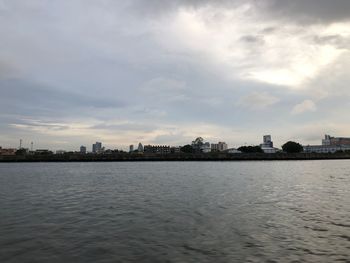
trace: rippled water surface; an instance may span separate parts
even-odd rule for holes
[[[338,161],[241,162],[151,162],[117,163],[26,163],[12,164],[0,163],[0,262],[237,262],[350,262],[350,160]]]

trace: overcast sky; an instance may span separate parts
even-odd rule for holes
[[[108,148],[127,148],[130,143],[184,145],[200,135],[209,142],[226,141],[230,147],[261,143],[263,134],[271,134],[277,147],[290,139],[305,144],[318,144],[325,133],[337,136],[350,136],[350,73],[350,0],[344,0],[240,0],[227,1],[171,0],[135,0],[125,1],[103,0],[0,0],[0,147],[18,147],[20,137],[27,148],[33,140],[35,148],[77,150],[80,145],[91,147],[92,142],[101,141]]]

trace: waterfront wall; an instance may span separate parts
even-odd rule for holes
[[[105,154],[74,154],[62,154],[40,155],[27,155],[5,156],[0,156],[0,162],[75,162],[122,161],[238,161],[261,160],[312,160],[335,159],[350,159],[350,153],[336,153],[332,154],[324,153],[304,153],[288,154],[284,153],[268,154],[259,153],[253,154],[228,154],[224,153],[206,154],[187,154],[183,153],[177,154],[166,154],[162,155],[156,154],[131,154],[127,153]]]

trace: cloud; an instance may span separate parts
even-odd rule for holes
[[[274,15],[278,17],[278,19],[288,19],[293,22],[306,24],[313,23],[329,23],[346,21],[350,20],[350,2],[347,0],[335,0],[331,1],[327,0],[295,0],[291,1],[287,0],[271,0],[263,2],[267,5],[263,6],[270,15]]]
[[[317,109],[316,104],[311,100],[304,100],[304,101],[294,106],[293,111],[292,109],[292,114],[297,115],[297,114],[301,114],[305,112],[315,112]]]
[[[280,99],[267,93],[268,92],[253,92],[243,97],[239,100],[238,105],[249,109],[256,110],[262,110],[279,102],[281,100]]]
[[[133,0],[127,2],[107,0],[97,2],[89,0],[61,1],[38,0],[26,1],[0,1],[0,134],[0,144],[17,143],[18,139],[33,140],[49,147],[57,142],[69,142],[65,147],[77,147],[95,140],[100,140],[116,147],[136,141],[179,144],[186,143],[201,135],[211,140],[225,140],[233,144],[245,142],[260,143],[262,133],[276,134],[276,141],[301,133],[291,127],[303,127],[307,124],[324,124],[332,120],[334,127],[350,119],[346,114],[349,109],[350,92],[347,86],[350,63],[349,43],[350,39],[349,1],[307,0],[218,1],[200,0],[149,1]],[[275,122],[266,127],[265,116],[267,112]],[[314,138],[311,133],[322,131],[318,128],[302,139],[308,140]],[[239,125],[240,132],[232,130]],[[345,133],[343,128],[333,130]],[[314,114],[300,114],[308,111]]]

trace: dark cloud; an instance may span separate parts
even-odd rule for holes
[[[328,23],[347,20],[350,19],[350,0],[214,0],[175,0],[171,1],[157,0],[151,0],[147,1],[139,0],[133,0],[131,6],[132,9],[145,14],[165,14],[168,12],[181,8],[191,8],[196,9],[211,6],[211,7],[226,8],[234,8],[246,4],[250,4],[264,17],[271,20],[278,19],[286,20],[298,23]]]
[[[298,23],[329,23],[348,20],[350,19],[350,0],[283,0],[270,0],[265,2],[264,8],[267,13],[272,18],[276,17],[280,19],[286,19]]]

